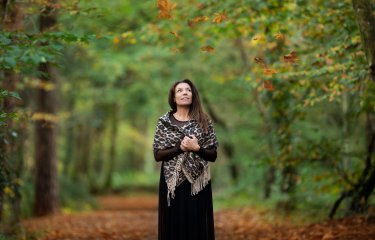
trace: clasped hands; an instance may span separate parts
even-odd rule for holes
[[[185,136],[183,140],[182,139],[180,147],[184,152],[191,151],[195,152],[199,151],[200,147],[198,143],[198,142],[197,138],[193,135],[189,136]]]

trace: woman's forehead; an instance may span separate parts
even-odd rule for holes
[[[179,88],[190,88],[190,85],[186,83],[182,82],[184,83],[180,83],[176,85],[176,89]]]

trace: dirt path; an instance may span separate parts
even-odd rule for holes
[[[117,239],[126,240],[157,240],[157,198],[153,196],[129,197],[109,196],[99,198],[101,208],[97,211],[30,219],[23,222],[25,227],[31,232],[38,232],[39,239],[46,240],[108,240],[113,240]],[[293,240],[368,240],[375,239],[375,220],[371,221],[358,217],[297,227],[286,223],[272,224],[264,220],[262,214],[251,209],[235,209],[233,210],[225,210],[215,213],[215,231],[217,240],[280,240],[284,239]]]

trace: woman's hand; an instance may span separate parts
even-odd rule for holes
[[[180,146],[183,151],[191,151],[195,152],[199,151],[200,147],[198,143],[198,142],[197,138],[193,135],[189,137],[187,136],[185,136],[181,143],[181,146]]]

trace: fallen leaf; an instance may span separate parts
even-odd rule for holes
[[[330,240],[334,239],[334,237],[332,233],[328,232],[329,233],[324,234],[322,238],[320,239],[323,240]]]

